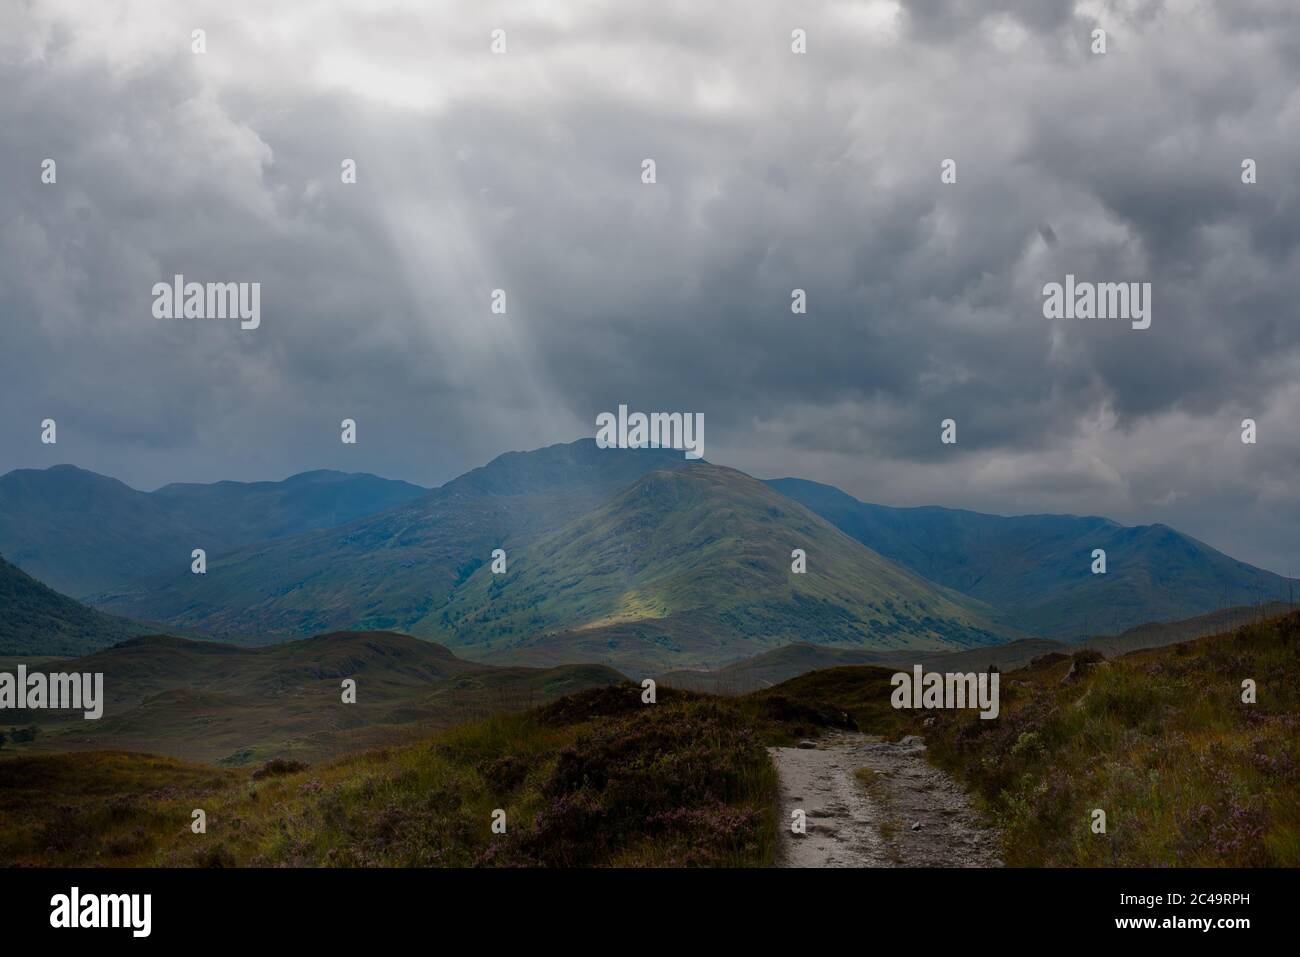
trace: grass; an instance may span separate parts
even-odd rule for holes
[[[17,866],[145,865],[153,862],[152,849],[189,831],[190,812],[241,781],[236,772],[155,756],[121,752],[97,752],[11,758],[0,762],[0,865]]]
[[[458,659],[443,647],[395,633],[337,633],[260,649],[162,636],[135,639],[100,653],[61,663],[58,670],[105,673],[106,700],[103,719],[86,722],[80,712],[53,710],[6,711],[0,714],[0,761],[12,755],[77,751],[140,751],[234,767],[255,766],[278,757],[316,763],[367,749],[416,743],[437,730],[504,712],[520,712],[581,689],[627,680],[601,665],[563,665],[547,669],[490,666]],[[340,697],[340,680],[351,676],[358,681],[358,703],[343,706]]]
[[[1004,859],[1012,866],[1300,866],[1300,615],[1293,614],[1224,634],[1093,664],[1078,681],[1064,682],[1073,660],[1053,661],[1004,675],[1001,718],[995,722],[945,712],[926,733],[932,757],[970,786],[1004,834]],[[1089,826],[1094,808],[1106,812],[1107,833],[1095,835]],[[1257,682],[1258,704],[1242,703],[1242,680]]]
[[[985,721],[972,712],[894,710],[889,704],[891,670],[869,666],[839,667],[809,673],[739,700],[772,744],[789,744],[827,728],[852,729],[896,739],[907,733],[925,736],[929,758],[966,785],[987,822],[1001,833],[1003,861],[1013,866],[1300,866],[1300,614],[1293,613],[1221,634],[1105,660],[1094,651],[1045,656],[1034,665],[1002,674],[1000,719]],[[1241,683],[1247,677],[1257,682],[1258,704],[1243,704]],[[874,797],[886,790],[865,768],[858,778]],[[1107,833],[1092,833],[1092,810],[1106,811]]]
[[[1002,858],[1012,866],[1300,866],[1300,613],[1230,632],[1105,661],[1094,652],[1048,656],[1001,677],[1001,717],[984,721],[971,712],[894,710],[888,669],[849,666],[814,672],[741,698],[719,698],[660,688],[658,704],[642,705],[639,687],[626,683],[582,691],[529,711],[468,722],[416,743],[371,750],[309,766],[290,760],[228,769],[133,753],[19,754],[0,760],[0,865],[337,866],[765,866],[773,861],[778,840],[777,777],[763,745],[791,743],[827,728],[855,729],[892,739],[915,732],[926,736],[929,757],[964,783],[1003,839]],[[889,782],[863,770],[859,779],[888,815]],[[1095,835],[1089,826],[1094,808],[1106,812],[1107,832]],[[189,830],[195,807],[207,812],[207,834]],[[1258,704],[1241,702],[1241,683],[1256,682]],[[506,814],[507,832],[494,835],[490,823],[498,808]]]
[[[375,750],[308,768],[290,762],[270,763],[259,771],[213,768],[135,754],[105,753],[19,757],[0,763],[0,865],[324,866],[760,866],[772,862],[776,844],[776,774],[748,720],[733,702],[670,694],[653,706],[641,705],[639,687],[624,685],[585,692],[524,715],[503,715],[461,725],[414,746]],[[191,832],[191,812],[198,807],[206,812],[206,834]],[[491,824],[495,810],[505,810],[506,834],[493,834]]]

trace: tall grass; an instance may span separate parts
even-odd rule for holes
[[[1002,717],[994,723],[945,713],[926,733],[934,757],[973,788],[1004,834],[1006,863],[1035,866],[1298,866],[1300,859],[1300,614],[1249,625],[1232,633],[1133,654],[1092,666],[1079,681],[1065,682],[1070,660],[1004,675]],[[1242,703],[1242,681],[1256,681],[1258,704]],[[1105,811],[1106,833],[1093,833],[1093,811]]]

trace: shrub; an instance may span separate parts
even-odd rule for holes
[[[265,778],[297,773],[307,769],[309,765],[305,762],[280,758],[274,758],[253,772],[252,776],[253,780],[261,780]]]

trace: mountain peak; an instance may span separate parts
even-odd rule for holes
[[[447,491],[510,495],[534,494],[577,487],[614,488],[629,484],[648,472],[661,468],[679,468],[703,463],[703,460],[687,461],[682,450],[664,449],[601,449],[592,438],[584,438],[573,442],[556,444],[530,451],[507,452],[447,483],[441,488]]]
[[[40,483],[47,487],[56,487],[65,491],[81,488],[123,491],[140,494],[134,489],[117,479],[67,463],[62,463],[39,469],[15,469],[0,477],[0,491],[24,491]]]

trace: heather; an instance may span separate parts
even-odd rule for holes
[[[1252,624],[1225,634],[1103,661],[1085,651],[1071,658],[1047,660],[1004,676],[1001,719],[995,721],[945,714],[923,729],[935,760],[972,787],[1003,834],[1007,864],[1037,866],[1300,866],[1300,613]],[[1107,834],[1094,834],[1089,826],[1094,808],[1106,811]],[[1253,705],[1242,702],[1243,680],[1254,680],[1259,698]]]

